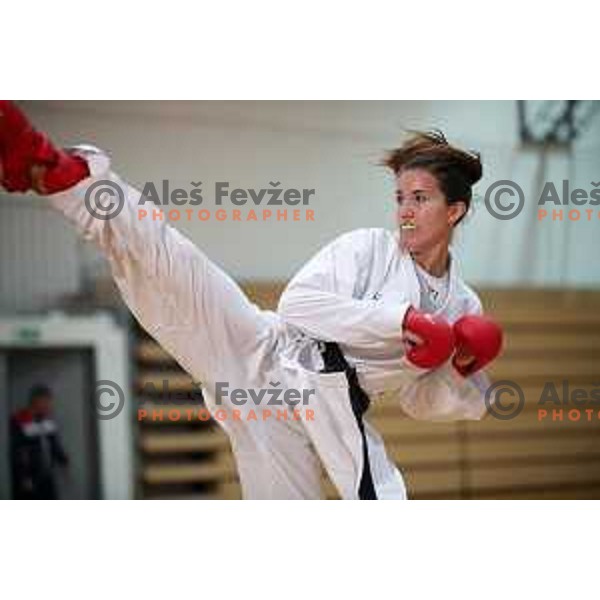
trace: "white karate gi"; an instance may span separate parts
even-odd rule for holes
[[[112,274],[124,300],[144,328],[202,385],[209,409],[238,409],[244,417],[251,410],[259,414],[258,420],[226,419],[220,422],[230,438],[245,498],[317,498],[321,497],[319,458],[344,499],[364,497],[359,491],[361,479],[369,472],[377,499],[406,499],[406,490],[401,473],[387,456],[381,438],[367,422],[363,431],[350,403],[347,377],[344,372],[323,373],[322,342],[338,342],[348,362],[357,369],[359,382],[374,403],[382,393],[394,394],[408,417],[429,420],[480,419],[485,412],[482,391],[486,386],[485,375],[462,379],[449,363],[431,372],[413,367],[403,357],[401,325],[408,306],[420,307],[419,287],[412,258],[399,250],[396,235],[382,229],[361,229],[342,235],[318,253],[295,276],[283,294],[277,312],[265,311],[250,303],[237,284],[177,230],[164,221],[138,220],[140,192],[120,180],[111,170],[107,155],[89,146],[74,150],[88,161],[92,176],[66,191],[48,197],[86,239],[93,240],[110,263]],[[261,419],[262,410],[293,411],[290,406],[233,405],[229,397],[216,403],[215,384],[226,382],[229,388],[315,390],[306,407],[314,410],[314,419]],[[83,201],[89,186],[101,180],[111,180],[124,190],[125,204],[119,215],[106,221],[92,217]],[[447,303],[439,312],[452,322],[464,314],[482,312],[478,297],[459,279],[452,259]]]

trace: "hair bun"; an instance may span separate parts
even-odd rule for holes
[[[475,184],[482,178],[483,172],[482,164],[480,154],[477,152],[460,151],[464,153],[464,157],[462,158],[460,166],[471,185]]]

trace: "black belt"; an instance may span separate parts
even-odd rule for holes
[[[333,342],[323,342],[321,352],[324,364],[323,372],[344,372],[347,380],[351,405],[362,438],[363,454],[363,470],[359,487],[359,500],[373,500],[377,499],[369,462],[367,442],[364,429],[363,416],[370,404],[370,398],[360,385],[355,367],[349,365],[337,343]]]

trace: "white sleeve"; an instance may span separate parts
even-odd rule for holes
[[[464,420],[480,420],[486,413],[485,394],[490,384],[488,377],[484,372],[479,372],[467,378],[461,376],[448,364],[407,382],[398,392],[398,396],[401,407],[412,418],[418,420],[441,421]]]
[[[445,421],[454,420],[479,420],[483,418],[487,411],[485,400],[485,395],[490,385],[490,380],[484,371],[480,371],[467,378],[460,375],[454,368],[450,360],[439,368],[420,374],[411,380],[407,380],[405,385],[399,393],[400,404],[407,414],[417,420]],[[469,289],[469,294],[465,314],[483,314],[482,305],[477,295]]]
[[[201,284],[210,266],[204,254],[186,237],[165,222],[138,218],[140,192],[125,183],[111,171],[109,158],[99,150],[79,147],[72,150],[87,160],[92,175],[68,190],[48,196],[49,203],[67,218],[83,238],[94,242],[108,261],[114,279],[125,302],[145,329],[154,337],[197,379],[203,377],[198,364],[200,335],[203,330],[201,319],[203,298]],[[122,209],[110,219],[101,219],[93,216],[86,204],[92,193],[107,185],[121,192]],[[117,202],[116,194],[112,201]]]
[[[297,327],[310,336],[325,341],[333,341],[357,348],[367,348],[380,345],[399,338],[405,313],[410,304],[403,299],[386,300],[364,299],[360,297],[367,275],[369,254],[372,250],[371,229],[360,229],[342,235],[321,250],[294,276],[281,296],[278,311],[285,321]]]

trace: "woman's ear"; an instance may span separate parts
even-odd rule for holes
[[[466,203],[463,201],[457,201],[449,204],[448,209],[448,221],[450,226],[453,227],[463,218],[466,213]]]

